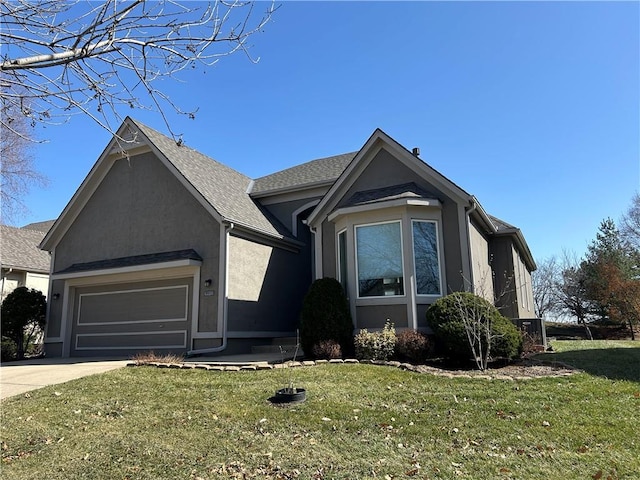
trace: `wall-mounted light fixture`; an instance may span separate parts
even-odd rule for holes
[[[211,279],[207,279],[206,281],[205,279],[204,286],[206,287],[210,287],[212,285],[212,281]]]
[[[53,295],[53,299],[56,300],[58,300],[60,298],[60,294],[58,293],[54,293]]]

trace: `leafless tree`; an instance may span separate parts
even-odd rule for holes
[[[238,52],[245,53],[251,61],[258,61],[249,55],[248,39],[255,33],[260,32],[270,19],[276,8],[274,3],[260,3],[238,0],[207,2],[152,1],[138,0],[127,1],[109,0],[94,2],[86,0],[63,1],[57,0],[13,0],[0,2],[0,43],[4,47],[0,61],[0,102],[12,107],[9,111],[27,117],[32,123],[65,121],[73,114],[85,114],[113,134],[113,123],[121,124],[120,108],[153,110],[159,113],[176,141],[181,140],[171,129],[166,114],[169,108],[193,118],[196,113],[182,111],[161,89],[166,80],[179,81],[184,70],[211,66],[223,57]],[[1,119],[4,128],[16,119],[14,115]]]
[[[630,244],[637,252],[640,252],[640,194],[636,193],[633,197],[630,206],[627,211],[623,216],[620,223],[620,232],[624,240]]]
[[[44,186],[47,182],[47,178],[36,170],[34,163],[32,133],[31,128],[28,124],[28,119],[21,114],[14,114],[6,108],[0,108],[0,117],[4,120],[0,127],[0,174],[1,222],[5,223],[15,220],[18,216],[26,212],[27,208],[23,200],[25,195],[33,185]]]
[[[557,285],[558,303],[561,312],[566,314],[575,318],[578,324],[582,324],[585,328],[587,336],[591,341],[593,338],[587,323],[594,319],[593,307],[587,293],[585,283],[585,273],[582,267],[582,262],[574,253],[565,250],[562,255],[560,268],[561,274]]]
[[[502,335],[494,331],[492,323],[496,313],[500,314],[500,305],[505,298],[511,299],[511,295],[513,280],[513,276],[505,277],[503,288],[499,291],[494,291],[492,284],[492,274],[490,270],[484,269],[479,265],[480,276],[473,285],[473,292],[480,300],[471,304],[465,300],[464,296],[454,295],[454,305],[463,324],[469,346],[478,369],[484,371],[488,368],[491,357],[491,345],[494,340]],[[464,284],[472,285],[469,279],[462,276]]]
[[[552,256],[537,263],[537,269],[532,274],[532,284],[534,305],[536,314],[538,318],[544,318],[550,313],[558,312],[559,292],[559,284],[561,277],[560,266],[556,257]]]
[[[493,332],[492,325],[493,312],[495,309],[492,304],[480,296],[478,300],[471,305],[465,301],[465,297],[460,295],[454,295],[454,304],[462,321],[470,348],[478,369],[484,372],[488,367],[491,356],[491,343],[498,335]]]

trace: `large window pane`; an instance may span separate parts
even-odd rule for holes
[[[418,221],[413,221],[413,238],[414,254],[416,277],[416,286],[418,294],[441,294],[440,279],[440,273],[436,224],[434,222]]]
[[[399,295],[404,295],[402,259],[401,224],[397,222],[356,227],[356,236],[358,279],[359,297],[365,297]]]

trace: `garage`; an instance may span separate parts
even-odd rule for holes
[[[71,349],[71,356],[95,355],[106,352],[124,351],[165,350],[183,351],[187,348],[189,319],[191,318],[191,290],[193,286],[193,278],[186,278],[120,284],[83,286],[75,287],[73,294],[74,303]]]
[[[162,253],[120,258],[73,265],[65,270],[52,276],[50,313],[59,308],[60,322],[48,322],[47,327],[47,355],[67,357],[129,356],[146,351],[184,353],[190,349],[193,337],[198,328],[200,284],[202,259],[193,249]]]

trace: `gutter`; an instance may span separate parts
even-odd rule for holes
[[[219,289],[219,292],[223,292],[222,303],[222,342],[221,346],[204,349],[197,349],[191,350],[186,353],[187,357],[204,354],[219,353],[227,348],[228,298],[228,264],[229,256],[228,252],[229,248],[229,234],[235,227],[234,223],[230,222],[224,224],[224,251],[221,257],[222,261],[221,261],[223,272],[220,276],[223,283]]]

